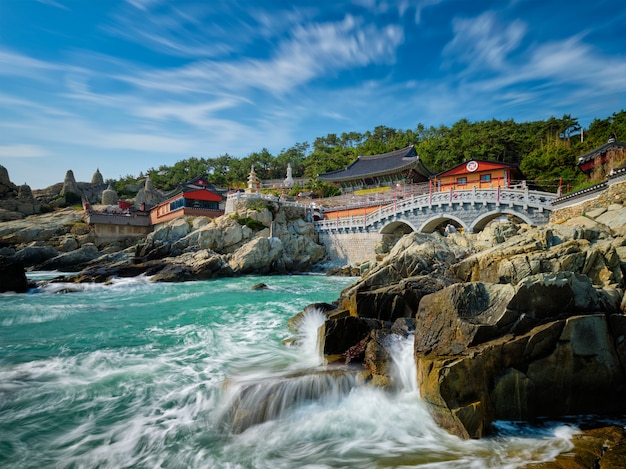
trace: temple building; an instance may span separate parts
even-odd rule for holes
[[[417,154],[414,146],[411,145],[402,149],[382,154],[366,156],[360,156],[345,169],[325,173],[318,175],[319,179],[325,182],[334,184],[346,192],[374,187],[393,186],[399,183],[414,183],[427,182],[433,173],[425,167],[421,159]]]
[[[616,140],[616,135],[612,133],[606,143],[595,149],[578,157],[577,165],[585,174],[590,175],[594,169],[604,167],[607,163],[612,162],[611,167],[615,167],[623,165],[626,161],[626,142],[621,142]]]
[[[150,213],[151,224],[156,224],[161,223],[186,215],[216,217],[223,215],[224,213],[222,206],[223,197],[213,185],[206,181],[204,177],[200,176],[188,182],[181,184],[175,189],[165,195],[165,200],[151,208]]]
[[[466,190],[474,188],[483,189],[501,187],[509,188],[516,185],[523,184],[523,176],[518,166],[513,164],[501,163],[492,161],[474,160],[470,160],[433,176],[431,180],[432,187],[434,191],[458,190]]]

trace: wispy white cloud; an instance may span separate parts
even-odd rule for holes
[[[0,158],[22,158],[45,157],[50,156],[49,152],[43,148],[37,145],[23,144],[16,144],[12,145],[4,145],[0,146]]]
[[[124,9],[114,16],[114,20],[102,26],[106,32],[160,53],[186,58],[205,58],[222,56],[232,53],[241,39],[241,34],[228,34],[230,28],[235,29],[233,25],[225,25],[212,18],[216,5],[208,3],[186,4],[184,9],[178,7],[173,3],[156,0],[126,0],[134,8]]]
[[[520,20],[515,20],[505,26],[498,22],[495,12],[488,11],[474,18],[455,18],[453,22],[454,38],[448,43],[443,51],[444,55],[455,61],[462,62],[472,69],[482,68],[501,69],[509,54],[518,48],[527,30],[526,24]]]
[[[342,21],[333,23],[316,23],[295,27],[290,38],[280,44],[271,59],[244,58],[237,61],[198,61],[179,68],[162,71],[153,71],[130,77],[120,77],[141,88],[181,93],[187,92],[212,93],[222,90],[239,91],[254,88],[282,95],[313,79],[356,67],[377,63],[393,63],[397,46],[403,42],[403,32],[401,27],[390,25],[378,29],[375,25],[363,25],[361,21],[348,15]]]
[[[19,76],[26,77],[40,81],[44,81],[48,79],[46,72],[57,71],[61,68],[59,65],[45,61],[36,59],[23,54],[12,51],[6,49],[0,48],[0,75],[9,76]]]

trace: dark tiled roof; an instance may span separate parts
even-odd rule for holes
[[[169,199],[181,193],[197,190],[205,189],[217,194],[221,194],[221,191],[216,188],[213,184],[209,183],[205,185],[201,183],[202,176],[199,176],[188,182],[181,183],[174,189],[164,194],[165,199]]]
[[[365,156],[360,156],[345,169],[333,171],[321,174],[318,177],[323,180],[330,181],[342,181],[382,175],[398,172],[406,168],[413,167],[423,176],[428,177],[432,174],[423,164],[417,154],[413,145],[399,150],[377,155]]]
[[[597,157],[606,153],[612,149],[617,148],[626,148],[626,142],[613,141],[605,144],[589,152],[578,157],[578,161],[577,165],[583,164]]]

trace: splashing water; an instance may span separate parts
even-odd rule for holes
[[[108,285],[54,285],[22,295],[0,294],[0,468],[74,467],[83,468],[161,467],[166,468],[385,468],[513,468],[528,462],[545,460],[570,447],[571,426],[555,425],[539,428],[501,423],[499,436],[479,441],[462,441],[437,428],[418,397],[411,339],[393,338],[390,347],[401,387],[393,394],[362,384],[351,369],[331,369],[325,365],[318,349],[317,331],[324,314],[312,312],[303,319],[296,347],[281,345],[289,336],[285,321],[311,303],[334,300],[351,279],[315,276],[287,277],[250,277],[178,284],[154,284],[143,278],[121,280]],[[240,428],[233,426],[232,408],[239,409]],[[259,281],[268,284],[269,290],[251,290]]]

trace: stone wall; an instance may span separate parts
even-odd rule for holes
[[[95,238],[97,244],[114,242],[126,238],[141,238],[147,236],[152,230],[152,226],[145,226],[123,225],[111,224],[107,225],[103,224],[94,224]]]
[[[376,260],[376,254],[375,247],[382,239],[383,235],[376,233],[338,233],[318,232],[319,241],[326,249],[328,259],[343,265],[357,265],[367,261],[372,261]]]
[[[578,216],[584,215],[585,213],[598,208],[607,207],[613,204],[625,205],[626,201],[626,182],[622,182],[609,185],[608,189],[601,193],[594,199],[559,209],[553,210],[550,216],[550,222],[557,223]]]

